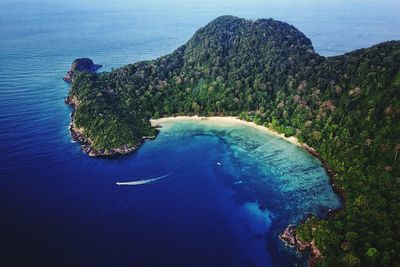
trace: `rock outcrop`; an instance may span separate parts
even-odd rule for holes
[[[140,144],[135,146],[131,146],[125,145],[120,147],[114,148],[107,150],[95,149],[92,145],[91,140],[84,135],[84,130],[80,128],[76,127],[73,118],[73,114],[72,112],[70,127],[69,127],[73,140],[80,143],[82,150],[87,153],[91,157],[110,157],[127,154],[132,152],[139,148]],[[153,139],[157,136],[149,136],[143,138],[143,142],[146,139]]]
[[[289,225],[279,236],[281,240],[285,242],[288,246],[296,248],[299,252],[304,252],[309,251],[311,255],[309,262],[310,267],[311,266],[316,266],[317,261],[321,259],[323,257],[320,251],[316,245],[315,244],[315,239],[310,242],[305,242],[299,239],[296,234],[296,226],[292,225]]]
[[[90,59],[88,58],[79,58],[74,60],[71,66],[71,67],[65,75],[63,79],[65,81],[69,83],[73,81],[74,74],[77,72],[96,72],[100,67],[101,69],[102,65],[96,64]]]

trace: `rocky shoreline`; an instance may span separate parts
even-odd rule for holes
[[[283,232],[279,234],[279,238],[287,245],[291,247],[295,248],[301,253],[310,252],[309,266],[316,266],[318,261],[323,258],[322,253],[316,245],[314,239],[310,242],[305,242],[298,238],[296,234],[296,225],[289,224]],[[340,198],[343,204],[345,201],[345,193],[344,188],[336,186],[334,183],[334,178],[335,174],[334,172],[320,154],[314,149],[305,144],[302,144],[302,147],[310,154],[320,160],[326,172],[330,179],[330,183],[334,191]],[[330,217],[343,209],[343,207],[335,210],[329,210],[328,216]],[[302,223],[307,223],[308,219]]]
[[[70,123],[69,128],[71,135],[72,139],[80,144],[83,151],[87,153],[91,157],[112,157],[126,154],[131,153],[140,147],[141,144],[147,139],[155,139],[157,136],[148,136],[142,137],[141,142],[133,146],[123,145],[123,146],[106,150],[100,150],[93,148],[91,140],[84,135],[84,130],[76,126],[74,120],[75,108],[78,106],[79,102],[75,97],[68,96],[64,102],[73,108],[70,119]],[[74,74],[77,72],[96,72],[103,65],[95,64],[90,58],[78,58],[72,63],[71,67],[64,76],[63,80],[68,83],[73,83]]]
[[[296,226],[294,225],[288,225],[288,226],[279,236],[280,239],[286,244],[291,247],[293,247],[297,249],[300,253],[310,252],[311,257],[310,255],[309,264],[311,266],[316,266],[316,263],[323,257],[319,249],[315,244],[315,239],[310,242],[305,242],[299,239],[296,234]]]
[[[96,64],[90,59],[88,58],[80,58],[75,60],[74,60],[72,64],[70,69],[68,70],[63,79],[65,81],[69,83],[73,83],[74,74],[77,72],[90,72],[94,73],[95,72],[102,67],[102,65]]]
[[[120,147],[114,148],[107,150],[99,150],[94,148],[91,144],[91,140],[84,135],[83,129],[79,128],[75,125],[74,118],[75,108],[79,103],[76,98],[68,96],[65,100],[65,103],[70,106],[74,109],[71,114],[71,121],[69,127],[72,139],[80,144],[83,151],[87,153],[91,157],[112,157],[119,156],[131,153],[138,149],[145,140],[151,139],[155,139],[157,135],[153,136],[143,136],[141,142],[134,146],[130,146],[126,145]]]

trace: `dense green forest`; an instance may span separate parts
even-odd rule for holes
[[[153,131],[148,119],[179,114],[213,116],[234,115],[274,129],[288,136],[292,135],[316,149],[335,173],[334,180],[336,187],[344,189],[346,201],[344,209],[338,212],[329,220],[321,220],[314,218],[299,226],[298,235],[305,241],[314,239],[324,258],[317,263],[321,266],[400,266],[400,42],[388,42],[340,56],[326,58],[317,54],[312,47],[311,41],[295,28],[287,24],[270,19],[252,21],[224,15],[197,31],[189,41],[171,54],[152,61],[140,62],[99,74],[83,72],[76,74],[69,96],[78,99],[74,117],[75,122],[91,140],[94,148],[106,150],[128,144],[133,145],[138,143],[143,135]]]

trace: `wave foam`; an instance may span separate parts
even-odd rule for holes
[[[146,184],[159,180],[163,179],[172,174],[170,173],[168,174],[154,178],[142,180],[133,181],[123,182],[116,182],[116,185],[141,185]]]

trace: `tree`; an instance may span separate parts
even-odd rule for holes
[[[200,110],[200,107],[197,102],[193,102],[192,107],[192,108],[195,113],[195,114],[199,114]]]

